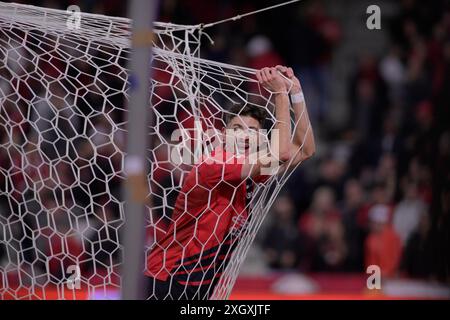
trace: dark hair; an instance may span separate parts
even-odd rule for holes
[[[235,104],[229,109],[229,113],[226,114],[225,121],[227,125],[234,117],[239,116],[249,116],[255,119],[260,123],[261,127],[263,127],[267,114],[265,110],[261,107],[259,107],[247,104],[244,105],[240,104]]]

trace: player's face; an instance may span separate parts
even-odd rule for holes
[[[236,116],[228,123],[225,134],[228,135],[232,135],[232,138],[235,140],[237,151],[241,154],[247,153],[250,148],[250,141],[255,141],[256,144],[257,142],[258,133],[261,128],[260,122],[254,118],[250,116]]]

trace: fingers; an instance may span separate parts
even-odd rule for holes
[[[286,73],[287,69],[287,67],[279,65],[278,64],[275,68],[279,71],[283,73]]]
[[[275,67],[271,68],[270,67],[270,71],[272,78],[273,79],[280,79],[282,78],[280,72],[280,70]]]
[[[275,68],[268,68],[266,67],[256,72],[256,76],[259,82],[261,83],[265,83],[269,82],[273,80],[276,74],[275,73]]]
[[[259,70],[257,71],[256,72],[256,77],[259,83],[262,83],[261,71]]]
[[[256,77],[261,85],[270,91],[274,92],[278,92],[285,91],[289,81],[286,78],[281,71],[287,72],[288,71],[286,67],[279,66],[270,68],[266,67],[256,72]]]
[[[288,76],[289,70],[291,70],[291,74],[293,74],[292,69],[279,65],[275,66],[277,67],[272,67],[270,68],[266,67],[256,72],[257,79],[259,80],[264,78],[264,76],[269,80],[273,77],[278,75],[278,72],[280,72]]]
[[[263,83],[266,83],[268,80],[266,74],[265,69],[262,69],[261,72],[261,76]]]
[[[293,69],[290,67],[288,68],[287,69],[287,76],[290,78],[292,78],[294,75]]]
[[[263,68],[263,69],[257,71],[256,74],[257,80],[262,84],[268,81],[267,77],[265,73],[265,69],[267,68]]]
[[[290,78],[294,77],[294,73],[292,68],[291,67],[287,67],[279,65],[278,64],[275,68],[282,73],[287,77],[290,79]]]
[[[279,71],[285,75],[289,78],[293,77],[294,75],[293,69],[291,67],[281,66],[283,65],[278,65],[274,68]]]
[[[268,82],[272,79],[272,76],[270,74],[269,68],[263,68],[261,71],[261,76],[262,74],[263,81],[267,83]]]
[[[277,72],[276,68],[269,68],[269,70],[268,70],[271,77],[271,80],[277,77],[278,76],[278,72]]]
[[[273,80],[274,75],[273,70],[273,68],[267,68],[266,71],[268,79],[268,81],[269,81]]]

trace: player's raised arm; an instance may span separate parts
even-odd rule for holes
[[[290,150],[291,150],[291,160],[289,163],[289,167],[293,167],[314,155],[315,151],[315,143],[313,129],[310,122],[306,104],[300,82],[294,74],[292,68],[281,66],[276,66],[277,70],[283,74],[287,78],[292,82],[289,85],[290,89],[289,93],[291,97],[292,107],[294,112],[295,122],[293,137]]]
[[[255,163],[249,163],[244,165],[242,169],[242,177],[263,175],[277,172],[274,170],[270,170],[278,168],[280,163],[286,163],[290,160],[291,154],[291,129],[289,103],[288,91],[284,80],[276,68],[264,68],[256,72],[256,76],[260,84],[273,93],[274,97],[276,123],[274,129],[277,129],[272,134],[270,143],[270,147],[267,153],[258,154]]]

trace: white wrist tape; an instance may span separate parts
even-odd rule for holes
[[[291,98],[291,100],[293,104],[300,103],[301,103],[305,101],[303,92],[301,92],[290,96]]]

